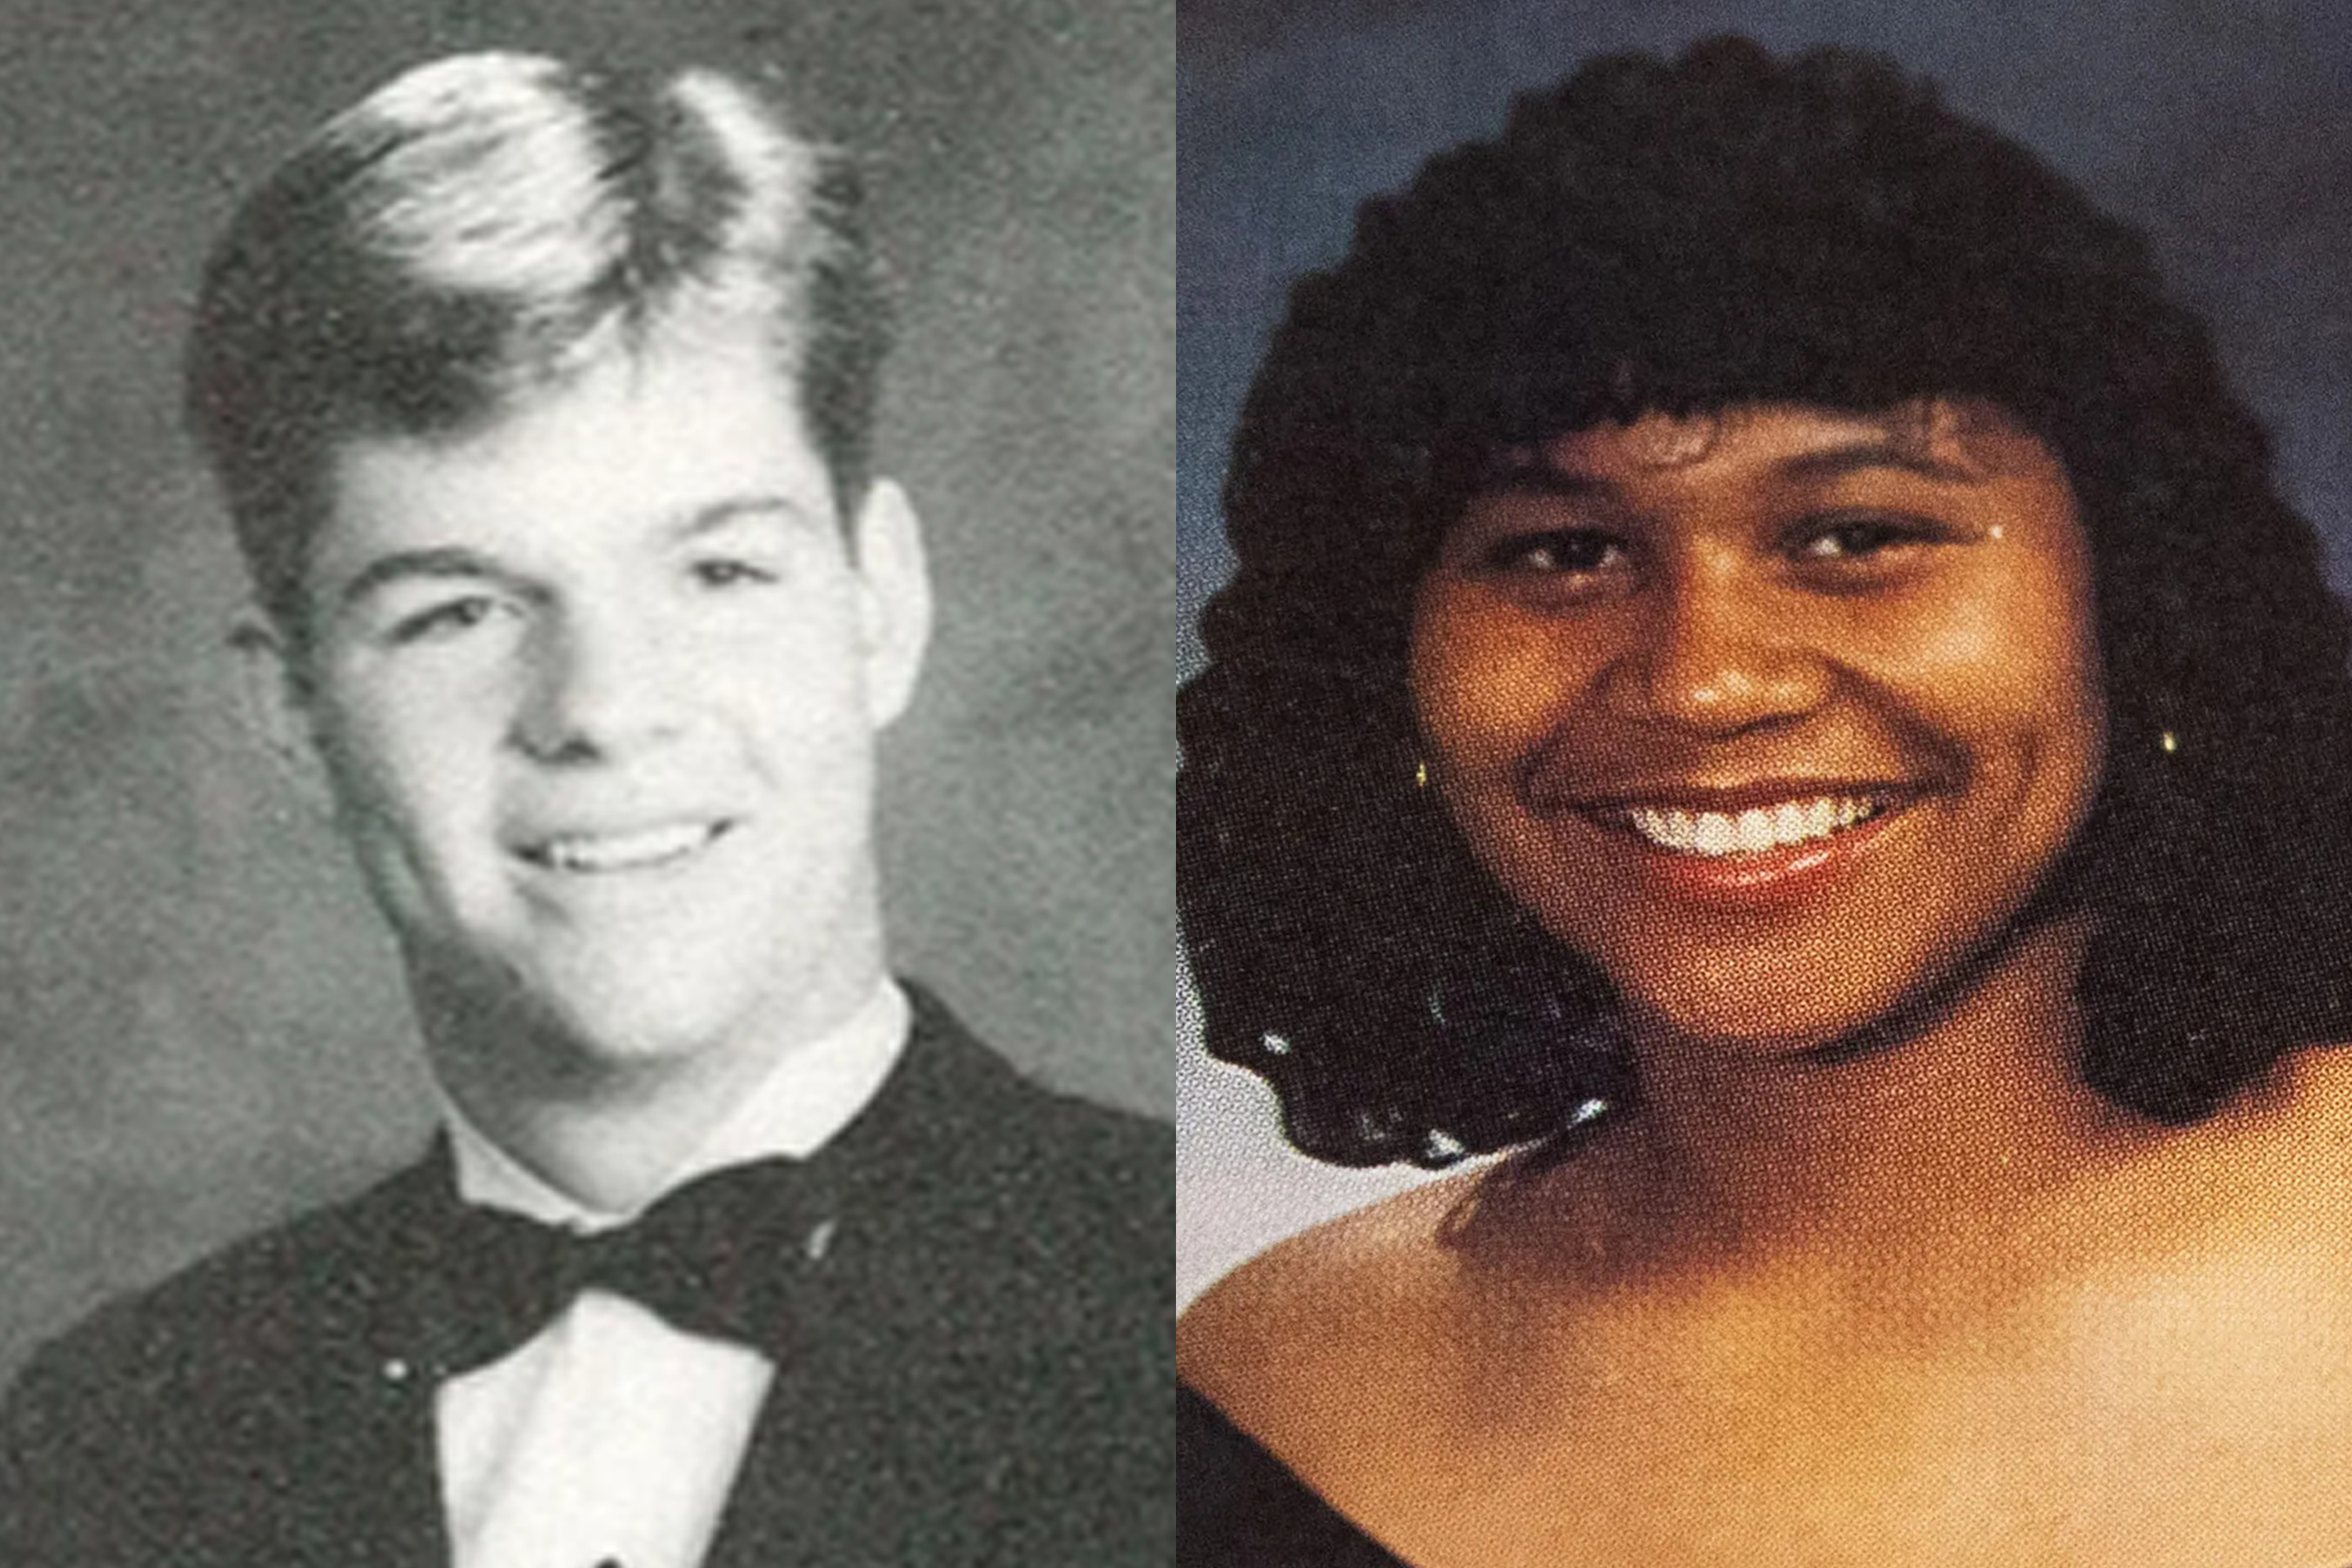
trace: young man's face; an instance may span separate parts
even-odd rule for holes
[[[399,936],[424,1005],[530,1023],[515,1035],[571,1056],[557,1068],[624,1070],[805,1037],[864,998],[880,965],[870,829],[874,736],[908,701],[928,626],[928,602],[914,521],[896,487],[877,484],[845,530],[785,378],[751,353],[676,341],[602,365],[483,430],[447,439],[352,438],[335,450],[308,579],[311,646],[289,691],[323,763],[345,832]]]

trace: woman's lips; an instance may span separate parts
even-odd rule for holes
[[[1907,816],[1918,797],[1889,790],[1795,799],[1736,814],[1690,811],[1671,806],[1612,807],[1580,813],[1624,849],[1626,861],[1643,884],[1676,900],[1726,910],[1768,910],[1809,899],[1871,853],[1890,826]],[[1754,819],[1759,811],[1771,819],[1760,828]]]

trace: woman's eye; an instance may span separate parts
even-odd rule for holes
[[[497,613],[499,602],[488,595],[475,595],[445,601],[394,623],[391,639],[401,644],[452,638],[485,624]]]
[[[1599,572],[1615,565],[1623,556],[1622,545],[1607,534],[1580,530],[1563,530],[1516,536],[1498,542],[1486,552],[1482,563],[1491,570],[1544,574],[1580,574]]]
[[[1807,527],[1797,539],[1795,552],[1801,560],[1852,561],[1872,559],[1897,546],[1928,542],[1934,535],[1926,526],[1901,519],[1882,517],[1857,517],[1832,520]]]

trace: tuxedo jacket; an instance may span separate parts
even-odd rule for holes
[[[709,1553],[707,1568],[1160,1568],[1172,1554],[1172,1151],[1167,1128],[1059,1097],[1025,1083],[918,993],[912,1038],[887,1084],[852,1124],[808,1164],[834,1215],[820,1258],[798,1273],[787,1343]],[[420,1568],[449,1561],[436,1468],[431,1255],[449,1212],[447,1154],[435,1154],[356,1199],[238,1244],[147,1293],[115,1303],[34,1357],[0,1416],[0,1563],[10,1568]]]

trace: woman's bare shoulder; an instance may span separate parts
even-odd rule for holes
[[[1451,1217],[1473,1198],[1480,1175],[1475,1173],[1432,1183],[1341,1216],[1280,1243],[1224,1277],[1183,1314],[1177,1330],[1180,1374],[1245,1430],[1284,1453],[1283,1435],[1305,1426],[1327,1430],[1346,1405],[1383,1397],[1380,1391],[1423,1363],[1442,1342],[1455,1272],[1444,1238]]]

